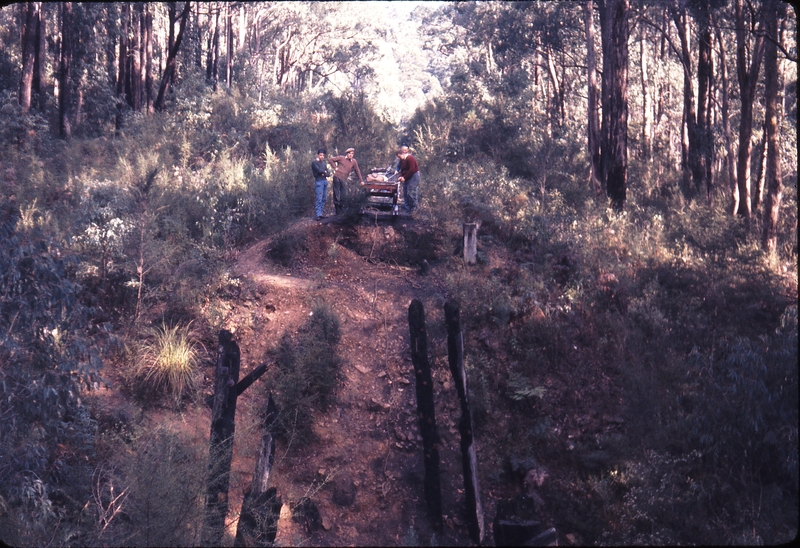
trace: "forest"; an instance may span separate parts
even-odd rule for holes
[[[800,491],[798,435],[797,13],[781,0],[584,0],[580,1],[328,2],[16,2],[0,9],[0,541],[11,546],[178,546],[527,545],[782,544],[797,539]],[[373,216],[358,175],[350,174],[337,215],[329,188],[324,216],[317,218],[311,163],[322,148],[330,158],[353,148],[363,176],[386,169],[404,144],[420,165],[419,206],[413,215]]]

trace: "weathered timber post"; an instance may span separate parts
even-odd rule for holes
[[[480,226],[480,223],[464,223],[463,226],[464,250],[463,249],[465,263],[473,265],[476,264],[477,258],[477,232]]]
[[[448,335],[448,355],[450,369],[456,386],[461,408],[461,417],[459,423],[460,441],[466,498],[467,518],[471,540],[477,544],[481,544],[485,536],[485,532],[483,510],[480,496],[477,466],[477,458],[474,443],[472,420],[468,397],[467,381],[464,366],[463,336],[460,327],[460,314],[459,305],[455,300],[450,300],[444,305],[445,319]]]
[[[427,354],[427,340],[425,326],[424,309],[422,303],[415,298],[410,304],[408,316],[409,320],[412,363],[415,371],[417,404],[420,429],[423,440],[423,449],[425,472],[424,487],[427,510],[433,527],[439,531],[443,528],[438,447],[439,440],[436,427],[432,377]]]
[[[281,500],[275,488],[268,488],[269,478],[273,464],[275,448],[274,429],[277,410],[271,395],[268,400],[260,450],[251,485],[245,493],[237,528],[234,546],[239,547],[273,546],[277,532],[277,522],[280,514]]]
[[[203,544],[207,546],[220,546],[224,532],[224,523],[228,508],[228,496],[235,424],[236,401],[239,395],[267,370],[266,364],[262,364],[237,384],[240,365],[240,351],[230,332],[222,329],[219,334],[218,359],[215,371],[214,394],[212,402],[212,409],[205,521],[203,531]]]

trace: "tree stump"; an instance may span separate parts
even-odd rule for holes
[[[219,546],[224,532],[224,522],[228,509],[229,476],[232,454],[235,425],[236,391],[232,390],[238,380],[240,364],[240,351],[230,332],[222,329],[219,334],[218,358],[215,373],[215,384],[212,412],[209,458],[209,475],[207,485],[206,514],[203,533],[203,544],[209,546]]]
[[[266,371],[267,365],[263,363],[238,383],[240,364],[240,350],[229,331],[223,329],[219,334],[218,358],[215,372],[214,393],[211,405],[212,409],[205,519],[203,529],[202,543],[207,546],[220,546],[224,532],[224,523],[228,508],[228,495],[235,426],[235,417],[237,397]]]
[[[441,497],[441,489],[438,447],[439,440],[436,427],[432,376],[427,354],[427,339],[425,327],[424,310],[422,303],[415,299],[410,303],[408,316],[409,320],[412,361],[415,373],[419,424],[423,441],[423,449],[425,472],[424,487],[426,503],[429,517],[434,528],[440,531],[443,527]]]
[[[466,498],[467,518],[471,540],[477,544],[481,544],[485,536],[484,518],[480,494],[477,467],[477,458],[474,443],[472,420],[468,397],[467,381],[464,366],[463,337],[460,327],[460,314],[459,305],[455,300],[450,300],[444,305],[445,319],[448,335],[448,356],[450,369],[456,386],[461,408],[461,417],[459,423],[460,441]]]

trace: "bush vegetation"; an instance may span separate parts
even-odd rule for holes
[[[245,245],[277,234],[313,210],[309,162],[318,146],[333,154],[354,145],[363,171],[386,164],[399,141],[408,139],[422,167],[420,224],[449,242],[454,253],[436,259],[448,293],[461,303],[462,321],[475,340],[467,359],[478,437],[491,434],[506,454],[564,464],[564,480],[545,483],[544,492],[560,531],[575,531],[587,540],[611,544],[781,543],[797,536],[798,474],[796,95],[784,128],[785,184],[777,256],[768,256],[758,247],[759,223],[731,216],[728,192],[716,191],[710,203],[687,199],[679,190],[683,175],[666,153],[649,158],[632,146],[625,212],[613,211],[594,196],[588,182],[585,131],[574,112],[558,125],[537,107],[529,74],[519,67],[489,77],[477,61],[451,71],[448,93],[423,105],[402,129],[389,123],[365,93],[289,92],[273,85],[262,91],[254,81],[214,92],[202,70],[187,63],[163,111],[153,116],[124,110],[120,131],[114,132],[114,98],[95,69],[84,73],[86,121],[70,140],[59,139],[51,129],[56,105],[24,115],[12,90],[18,79],[8,50],[0,50],[0,538],[13,545],[197,544],[207,459],[167,429],[135,430],[109,443],[81,395],[115,380],[106,366],[125,364],[125,349],[141,348],[125,380],[139,393],[157,392],[177,403],[195,398],[200,347],[225,321],[219,304],[236,291],[225,264]],[[312,418],[334,404],[343,360],[338,353],[339,320],[328,304],[317,302],[305,326],[274,348],[277,366],[267,374],[280,406],[279,429],[287,442],[313,441]],[[616,427],[573,440],[577,420],[602,404],[613,408]],[[479,221],[480,265],[466,269],[458,256],[462,222]],[[301,239],[290,235],[277,238],[268,258],[288,269],[304,251]]]
[[[314,303],[308,322],[299,331],[296,337],[284,336],[277,350],[276,363],[277,367],[268,384],[275,392],[279,410],[277,421],[277,429],[292,445],[308,443],[314,439],[313,420],[315,413],[324,412],[335,402],[337,386],[341,379],[342,359],[335,350],[340,338],[338,318],[329,305],[322,301]]]

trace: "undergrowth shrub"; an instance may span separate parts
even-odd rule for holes
[[[132,441],[119,450],[108,466],[97,469],[92,480],[93,497],[86,513],[94,518],[95,527],[88,544],[147,546],[180,546],[199,545],[203,520],[207,465],[207,447],[190,443],[180,434],[167,427],[157,427],[153,429],[139,429],[133,435]]]
[[[686,418],[692,441],[706,458],[712,475],[724,471],[733,475],[726,481],[782,484],[798,493],[798,353],[797,305],[788,308],[781,319],[781,325],[772,336],[757,344],[745,337],[723,342],[716,356],[707,356],[699,352],[693,353],[692,384],[686,396],[691,409]]]
[[[293,339],[286,335],[278,348],[277,365],[273,386],[276,393],[275,400],[279,408],[278,427],[281,434],[294,441],[309,441],[313,432],[311,426],[313,416],[317,412],[324,412],[335,400],[335,390],[341,377],[340,371],[342,360],[336,353],[336,346],[340,340],[339,319],[330,307],[324,303],[316,303],[313,308],[309,320],[299,331],[297,336]]]
[[[72,240],[95,266],[92,272],[86,273],[95,275],[104,281],[115,265],[119,266],[124,260],[124,245],[126,237],[133,231],[135,224],[133,217],[133,202],[127,187],[110,180],[88,181],[84,183],[84,194],[81,201],[82,209],[80,231]]]

